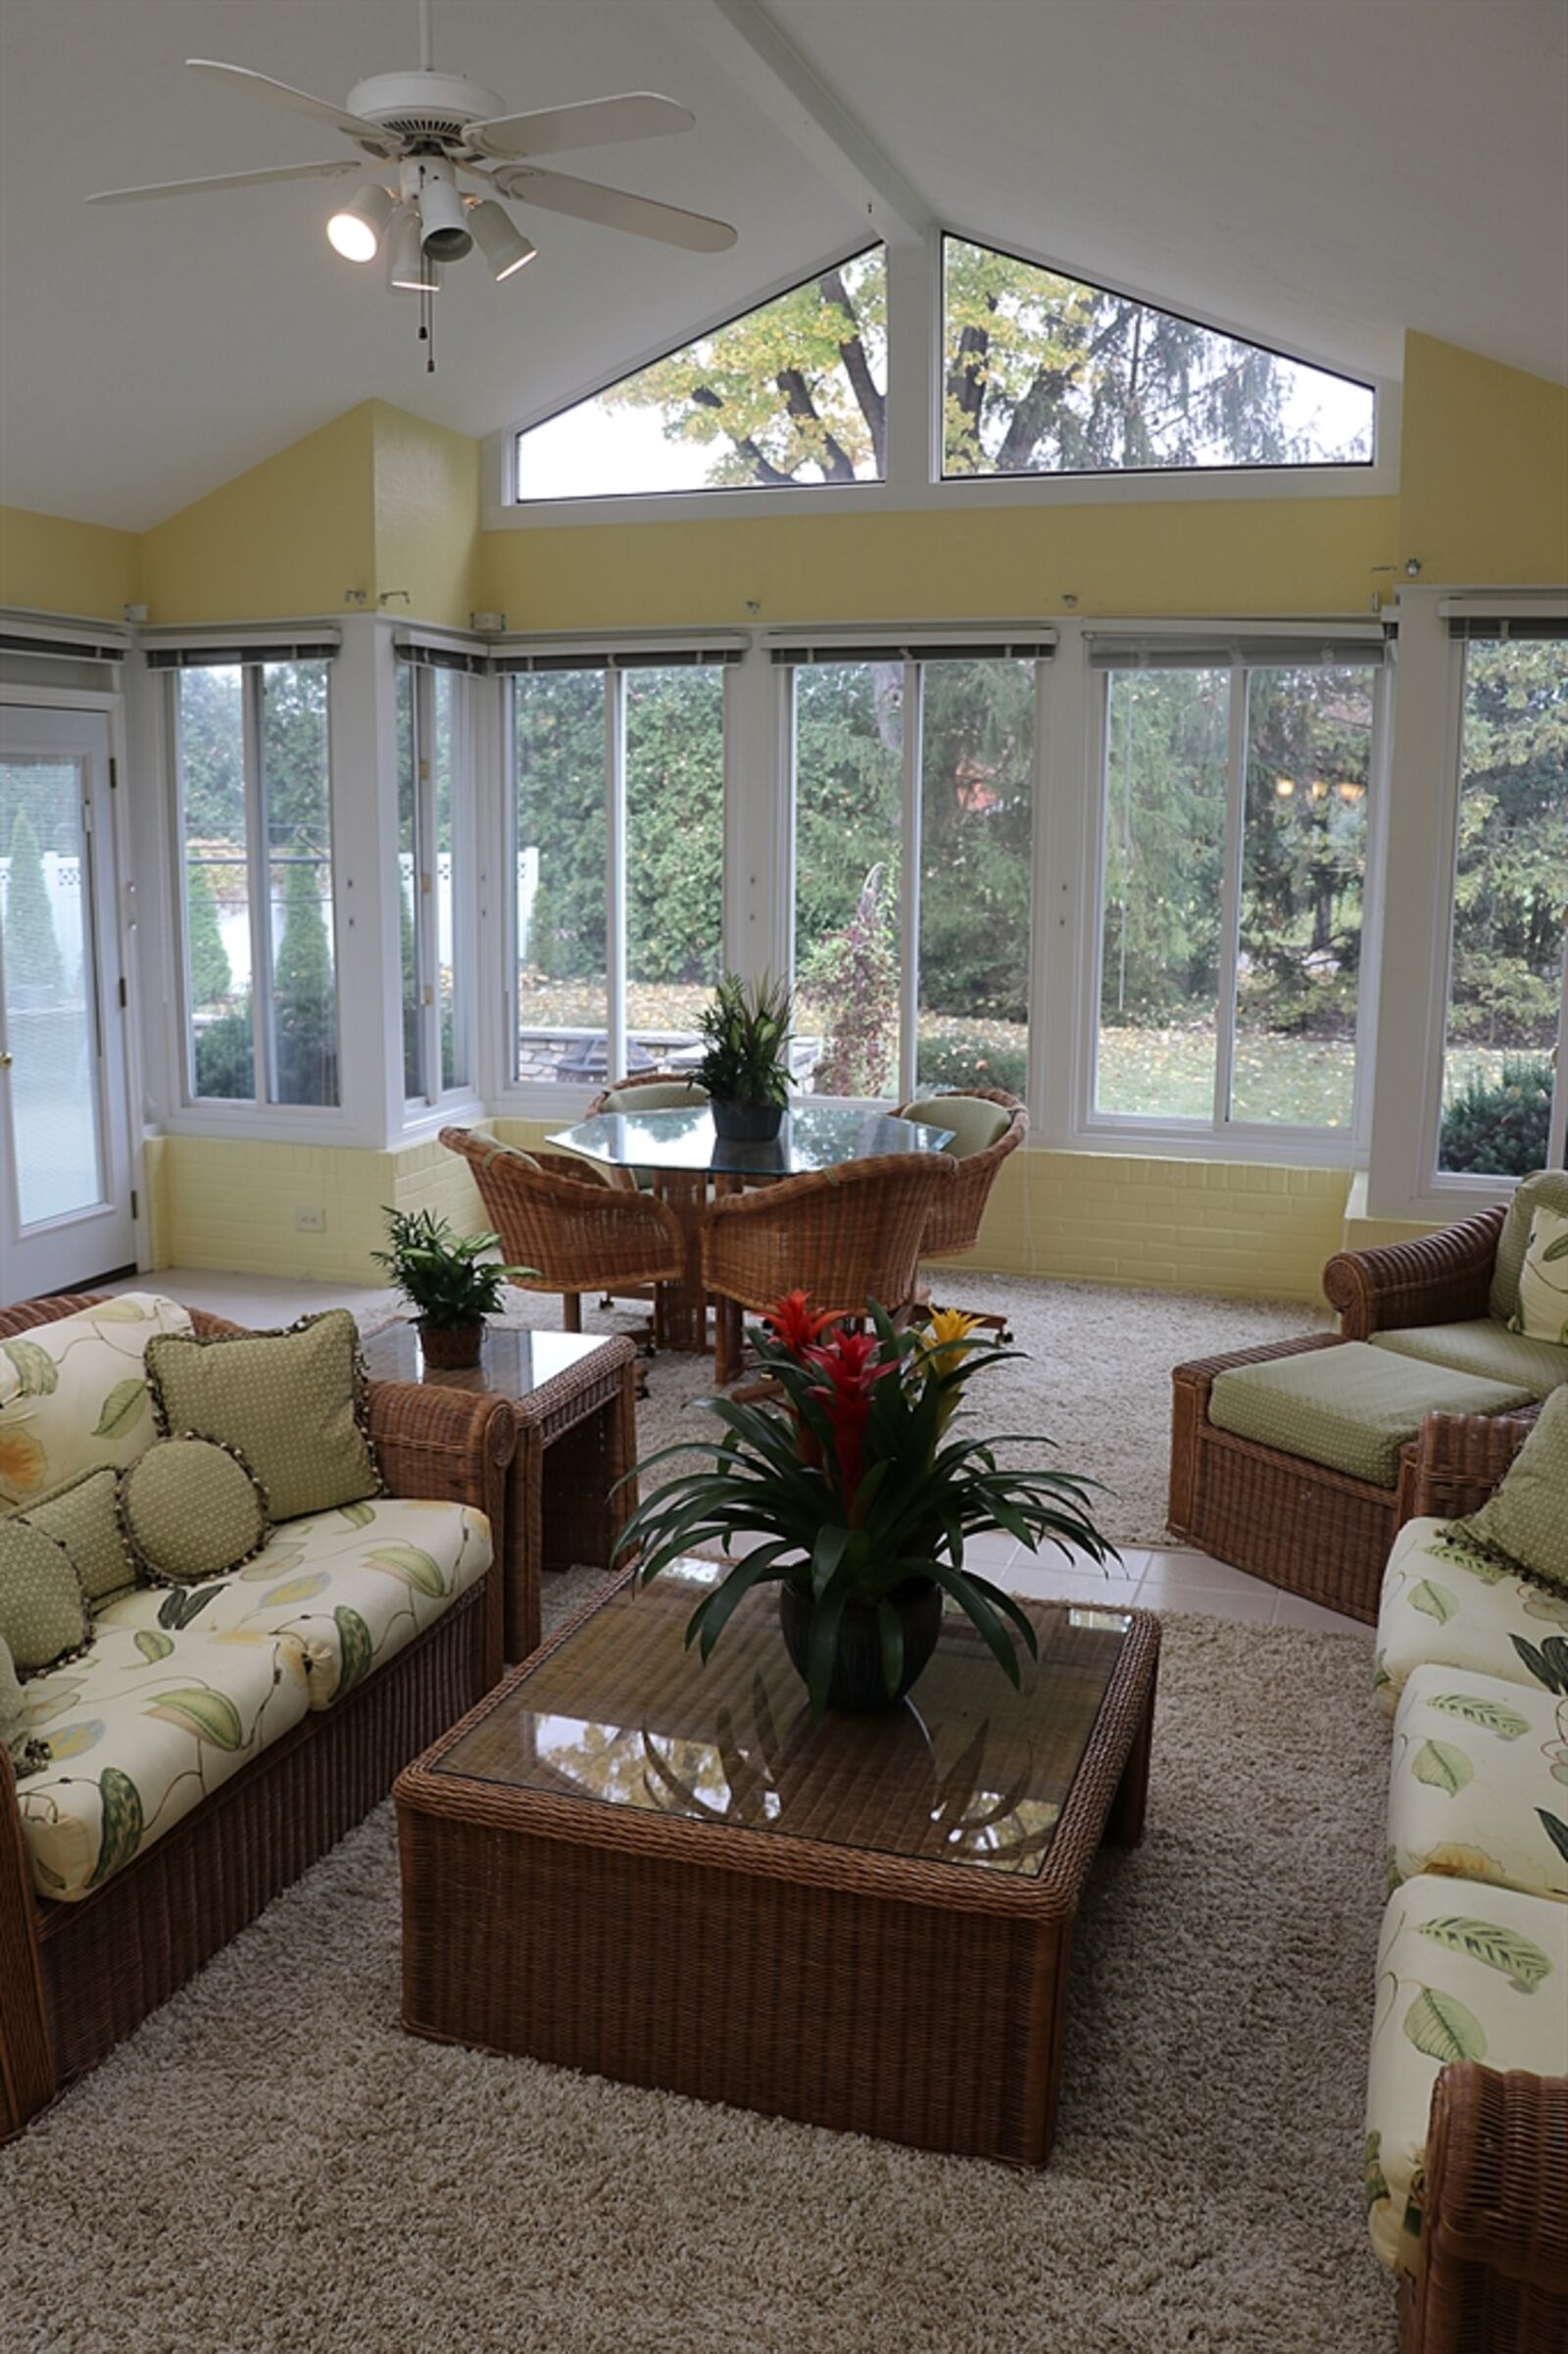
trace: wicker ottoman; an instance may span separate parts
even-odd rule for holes
[[[1416,1445],[1426,1412],[1506,1412],[1527,1396],[1490,1384],[1463,1405],[1448,1370],[1378,1351],[1377,1379],[1409,1437],[1384,1436],[1380,1447],[1345,1450],[1348,1460],[1362,1459],[1377,1476],[1315,1459],[1246,1432],[1222,1428],[1211,1418],[1214,1385],[1224,1375],[1329,1350],[1356,1350],[1345,1368],[1347,1393],[1352,1370],[1373,1352],[1337,1335],[1316,1335],[1177,1366],[1173,1373],[1173,1418],[1168,1522],[1174,1533],[1217,1558],[1368,1624],[1376,1622],[1382,1576],[1395,1532],[1413,1509]]]

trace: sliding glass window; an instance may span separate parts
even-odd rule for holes
[[[1515,1178],[1544,1165],[1564,1166],[1568,1094],[1563,1075],[1568,1035],[1568,622],[1455,620],[1449,624],[1459,678],[1458,788],[1438,1168],[1442,1173]]]
[[[723,959],[724,672],[731,651],[503,658],[512,666],[515,1079],[522,1084],[603,1085],[629,1069],[683,1068],[701,1058],[697,1014],[719,976]]]
[[[1102,773],[1092,1116],[1097,1120],[1235,1130],[1351,1132],[1356,1128],[1364,891],[1380,728],[1382,645],[1375,639],[1318,646],[1261,639],[1243,647],[1096,646],[1091,659],[1102,674]]]
[[[325,659],[228,659],[202,654],[149,658],[174,672],[171,687],[177,768],[188,1100],[328,1107],[339,1102],[328,702],[329,662]]]
[[[404,1085],[408,1100],[433,1103],[467,1087],[471,1079],[467,971],[473,929],[469,893],[470,794],[464,788],[468,769],[466,657],[449,664],[438,650],[400,646],[397,669],[399,795],[398,869]]]
[[[1022,645],[775,649],[775,662],[787,666],[794,801],[794,971],[798,997],[798,1080],[813,1093],[851,1099],[904,1098],[936,1085],[1026,1092],[1037,673],[1052,645],[1044,639]]]

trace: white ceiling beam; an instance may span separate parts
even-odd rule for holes
[[[705,50],[752,97],[820,173],[839,188],[889,245],[922,242],[933,224],[933,215],[925,200],[791,44],[758,0],[707,0],[710,22],[702,40]]]

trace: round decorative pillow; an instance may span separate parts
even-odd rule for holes
[[[74,1658],[90,1646],[93,1633],[85,1599],[69,1552],[54,1537],[20,1514],[0,1521],[0,1636],[24,1681]]]
[[[205,1581],[236,1568],[260,1551],[269,1535],[266,1494],[238,1451],[197,1436],[156,1440],[122,1476],[119,1501],[123,1532],[139,1566],[156,1582],[177,1585]]]

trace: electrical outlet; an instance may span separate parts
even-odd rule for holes
[[[318,1206],[297,1206],[293,1213],[293,1226],[296,1231],[311,1233],[323,1233],[326,1227],[325,1209]]]

